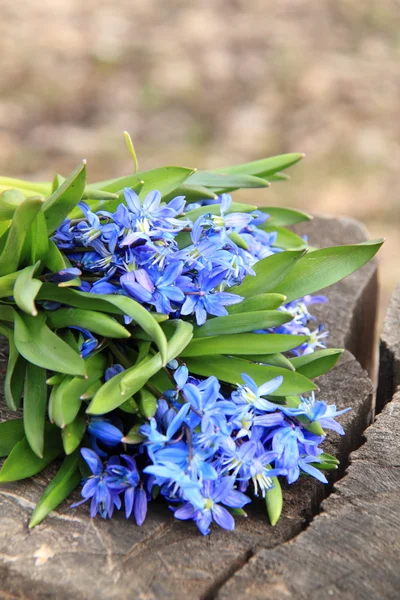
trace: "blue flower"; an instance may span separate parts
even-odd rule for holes
[[[88,427],[88,433],[96,442],[99,441],[107,446],[113,447],[119,444],[123,438],[123,434],[120,429],[114,425],[113,426],[109,420],[101,417],[91,417]]]
[[[121,466],[119,457],[113,457],[109,460],[106,468],[109,475],[108,483],[108,487],[113,490],[118,494],[123,493],[124,497],[125,512],[126,518],[129,518],[133,512],[135,520],[138,525],[142,524],[145,518],[147,510],[147,497],[143,506],[142,488],[137,489],[140,482],[140,477],[135,461],[131,456],[123,454],[121,457],[126,464]]]
[[[212,521],[214,521],[222,528],[228,530],[233,530],[235,526],[234,520],[230,512],[221,504],[233,508],[241,508],[245,505],[250,502],[249,498],[240,492],[233,489],[234,481],[234,477],[223,477],[215,481],[205,481],[201,490],[204,506],[200,509],[190,503],[186,503],[174,511],[175,518],[182,520],[193,519],[202,534],[205,535],[209,534]]]
[[[328,405],[323,401],[316,401],[314,391],[308,398],[300,396],[301,401],[297,408],[292,408],[286,407],[282,409],[288,416],[305,416],[312,422],[319,422],[322,428],[333,430],[341,435],[345,433],[342,426],[333,419],[347,412],[352,408],[348,408],[341,410],[336,410],[336,405]]]
[[[84,499],[80,502],[71,505],[71,509],[84,503],[88,500],[91,500],[90,507],[90,514],[92,518],[99,514],[103,518],[111,518],[114,508],[120,509],[121,505],[121,501],[118,495],[108,486],[108,473],[103,471],[103,465],[98,455],[92,450],[85,448],[81,448],[81,454],[92,472],[92,476],[85,479],[81,494]]]
[[[245,383],[245,385],[238,385],[238,389],[232,393],[232,400],[238,405],[251,405],[261,411],[266,411],[268,412],[275,411],[279,406],[267,400],[263,397],[275,392],[281,385],[283,381],[283,377],[281,376],[276,377],[259,387],[251,377],[242,372],[241,376]]]
[[[205,269],[200,272],[197,281],[183,289],[186,299],[181,310],[181,315],[187,315],[195,313],[197,325],[203,325],[207,318],[207,314],[211,314],[217,316],[226,316],[228,313],[224,306],[240,303],[244,297],[229,293],[217,291],[216,289],[223,280],[225,275],[224,271],[218,271],[211,272]]]
[[[150,424],[141,425],[140,429],[140,433],[147,438],[145,444],[147,445],[150,455],[172,441],[175,434],[181,428],[190,408],[190,404],[184,404],[169,424],[165,434],[160,432],[155,418],[150,419]]]
[[[69,267],[71,268],[66,268],[57,272],[58,273],[53,273],[46,275],[46,279],[54,283],[62,283],[71,281],[83,274],[80,269],[73,267]]]

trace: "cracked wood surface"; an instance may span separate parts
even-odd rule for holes
[[[184,598],[211,599],[232,580],[253,554],[278,547],[299,534],[304,529],[327,492],[327,486],[306,478],[284,490],[284,510],[282,518],[275,528],[268,526],[262,501],[249,510],[249,519],[237,519],[237,528],[233,533],[215,529],[209,537],[203,538],[191,524],[174,521],[167,507],[160,503],[153,503],[144,527],[139,528],[119,515],[108,521],[90,519],[85,506],[72,510],[68,507],[78,496],[78,492],[31,532],[27,528],[30,512],[53,471],[49,469],[38,477],[13,484],[3,485],[0,490],[0,588],[12,598],[104,599],[177,600]],[[370,367],[372,359],[370,328],[375,316],[376,302],[376,266],[374,262],[327,291],[331,303],[319,309],[319,315],[331,331],[330,346],[347,346],[364,366]],[[328,374],[320,378],[321,397],[341,408],[351,405],[354,409],[340,419],[348,435],[342,438],[329,436],[325,449],[337,455],[345,462],[350,452],[359,445],[361,434],[371,419],[372,387],[366,373],[350,352],[346,352],[338,365]],[[312,225],[306,224],[297,230],[309,235],[310,244],[324,246],[362,241],[366,237],[364,229],[354,221],[347,219],[316,218]]]

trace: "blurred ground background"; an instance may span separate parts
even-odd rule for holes
[[[381,256],[381,276],[382,312],[396,282],[400,279],[400,179],[398,174],[400,159],[400,4],[399,0],[204,0],[195,3],[188,0],[83,0],[0,0],[0,173],[42,179],[59,172],[66,174],[83,157],[87,158],[91,180],[130,173],[131,163],[123,142],[122,131],[128,129],[134,140],[142,169],[173,163],[202,168],[222,166],[285,152],[300,151],[308,154],[305,160],[291,170],[292,180],[263,191],[246,192],[241,198],[258,203],[283,204],[329,214],[350,215],[365,222],[373,237],[387,237]]]

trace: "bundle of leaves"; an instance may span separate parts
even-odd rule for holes
[[[264,497],[271,524],[277,523],[283,505],[279,477],[293,484],[302,473],[327,482],[323,471],[337,468],[338,461],[321,449],[328,428],[342,435],[343,429],[334,419],[343,412],[315,397],[313,379],[329,370],[338,360],[342,350],[325,348],[326,331],[309,313],[309,306],[326,298],[312,295],[353,272],[374,256],[381,241],[322,249],[307,248],[307,242],[286,227],[310,219],[308,214],[286,208],[254,206],[232,202],[231,193],[240,188],[264,188],[287,177],[281,172],[301,159],[300,154],[289,154],[214,171],[199,171],[176,167],[165,167],[87,186],[85,162],[66,179],[57,175],[52,184],[0,178],[0,332],[9,339],[9,357],[4,389],[5,400],[10,411],[18,411],[23,397],[22,416],[0,423],[0,454],[7,457],[0,471],[0,483],[29,478],[63,456],[61,466],[39,501],[29,525],[34,527],[81,483],[82,502],[90,501],[90,514],[110,518],[120,508],[140,526],[145,519],[148,502],[161,495],[178,519],[192,519],[203,534],[208,534],[212,520],[225,529],[234,529],[234,514],[241,514],[253,495]]]

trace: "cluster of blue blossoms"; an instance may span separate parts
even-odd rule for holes
[[[342,434],[343,430],[333,417],[344,413],[311,396],[301,397],[298,406],[291,407],[271,401],[268,396],[280,388],[283,379],[278,376],[260,387],[245,373],[235,390],[222,388],[215,376],[204,380],[192,377],[184,364],[174,361],[167,366],[173,387],[159,398],[155,415],[138,429],[138,443],[131,447],[125,437],[124,425],[117,411],[104,417],[92,417],[88,429],[90,443],[81,452],[92,474],[85,480],[82,491],[83,502],[90,500],[92,517],[98,513],[104,518],[110,518],[114,511],[123,507],[127,518],[133,514],[136,524],[141,525],[146,517],[148,501],[159,494],[166,498],[177,519],[194,521],[202,534],[209,534],[211,521],[226,529],[234,529],[233,509],[242,509],[250,500],[248,493],[264,496],[274,486],[273,477],[284,476],[290,484],[297,480],[301,471],[326,483],[326,478],[318,468],[324,437],[310,432],[306,424],[315,423]],[[225,193],[216,201],[206,201],[186,206],[185,197],[176,197],[167,204],[162,203],[160,192],[150,192],[142,203],[133,190],[125,189],[124,194],[126,204],[120,204],[115,212],[101,211],[92,212],[86,204],[80,203],[84,218],[64,221],[55,234],[53,240],[67,255],[73,266],[62,276],[71,278],[81,275],[81,290],[95,294],[120,294],[133,298],[149,309],[173,318],[193,318],[200,327],[209,317],[227,315],[226,306],[242,302],[242,297],[227,291],[249,274],[254,275],[254,263],[267,256],[282,251],[277,245],[277,234],[261,228],[269,216],[258,211],[248,213],[230,212],[231,197]],[[307,335],[310,340],[292,352],[297,355],[307,354],[323,346],[327,332],[317,325],[308,308],[312,303],[325,301],[324,297],[309,296],[281,307],[294,316],[292,321],[278,328],[258,333],[267,335],[271,332]],[[83,330],[82,356],[89,356],[100,343],[90,332]],[[124,369],[120,364],[114,364],[106,370],[106,380]],[[219,215],[206,207],[219,203]]]

